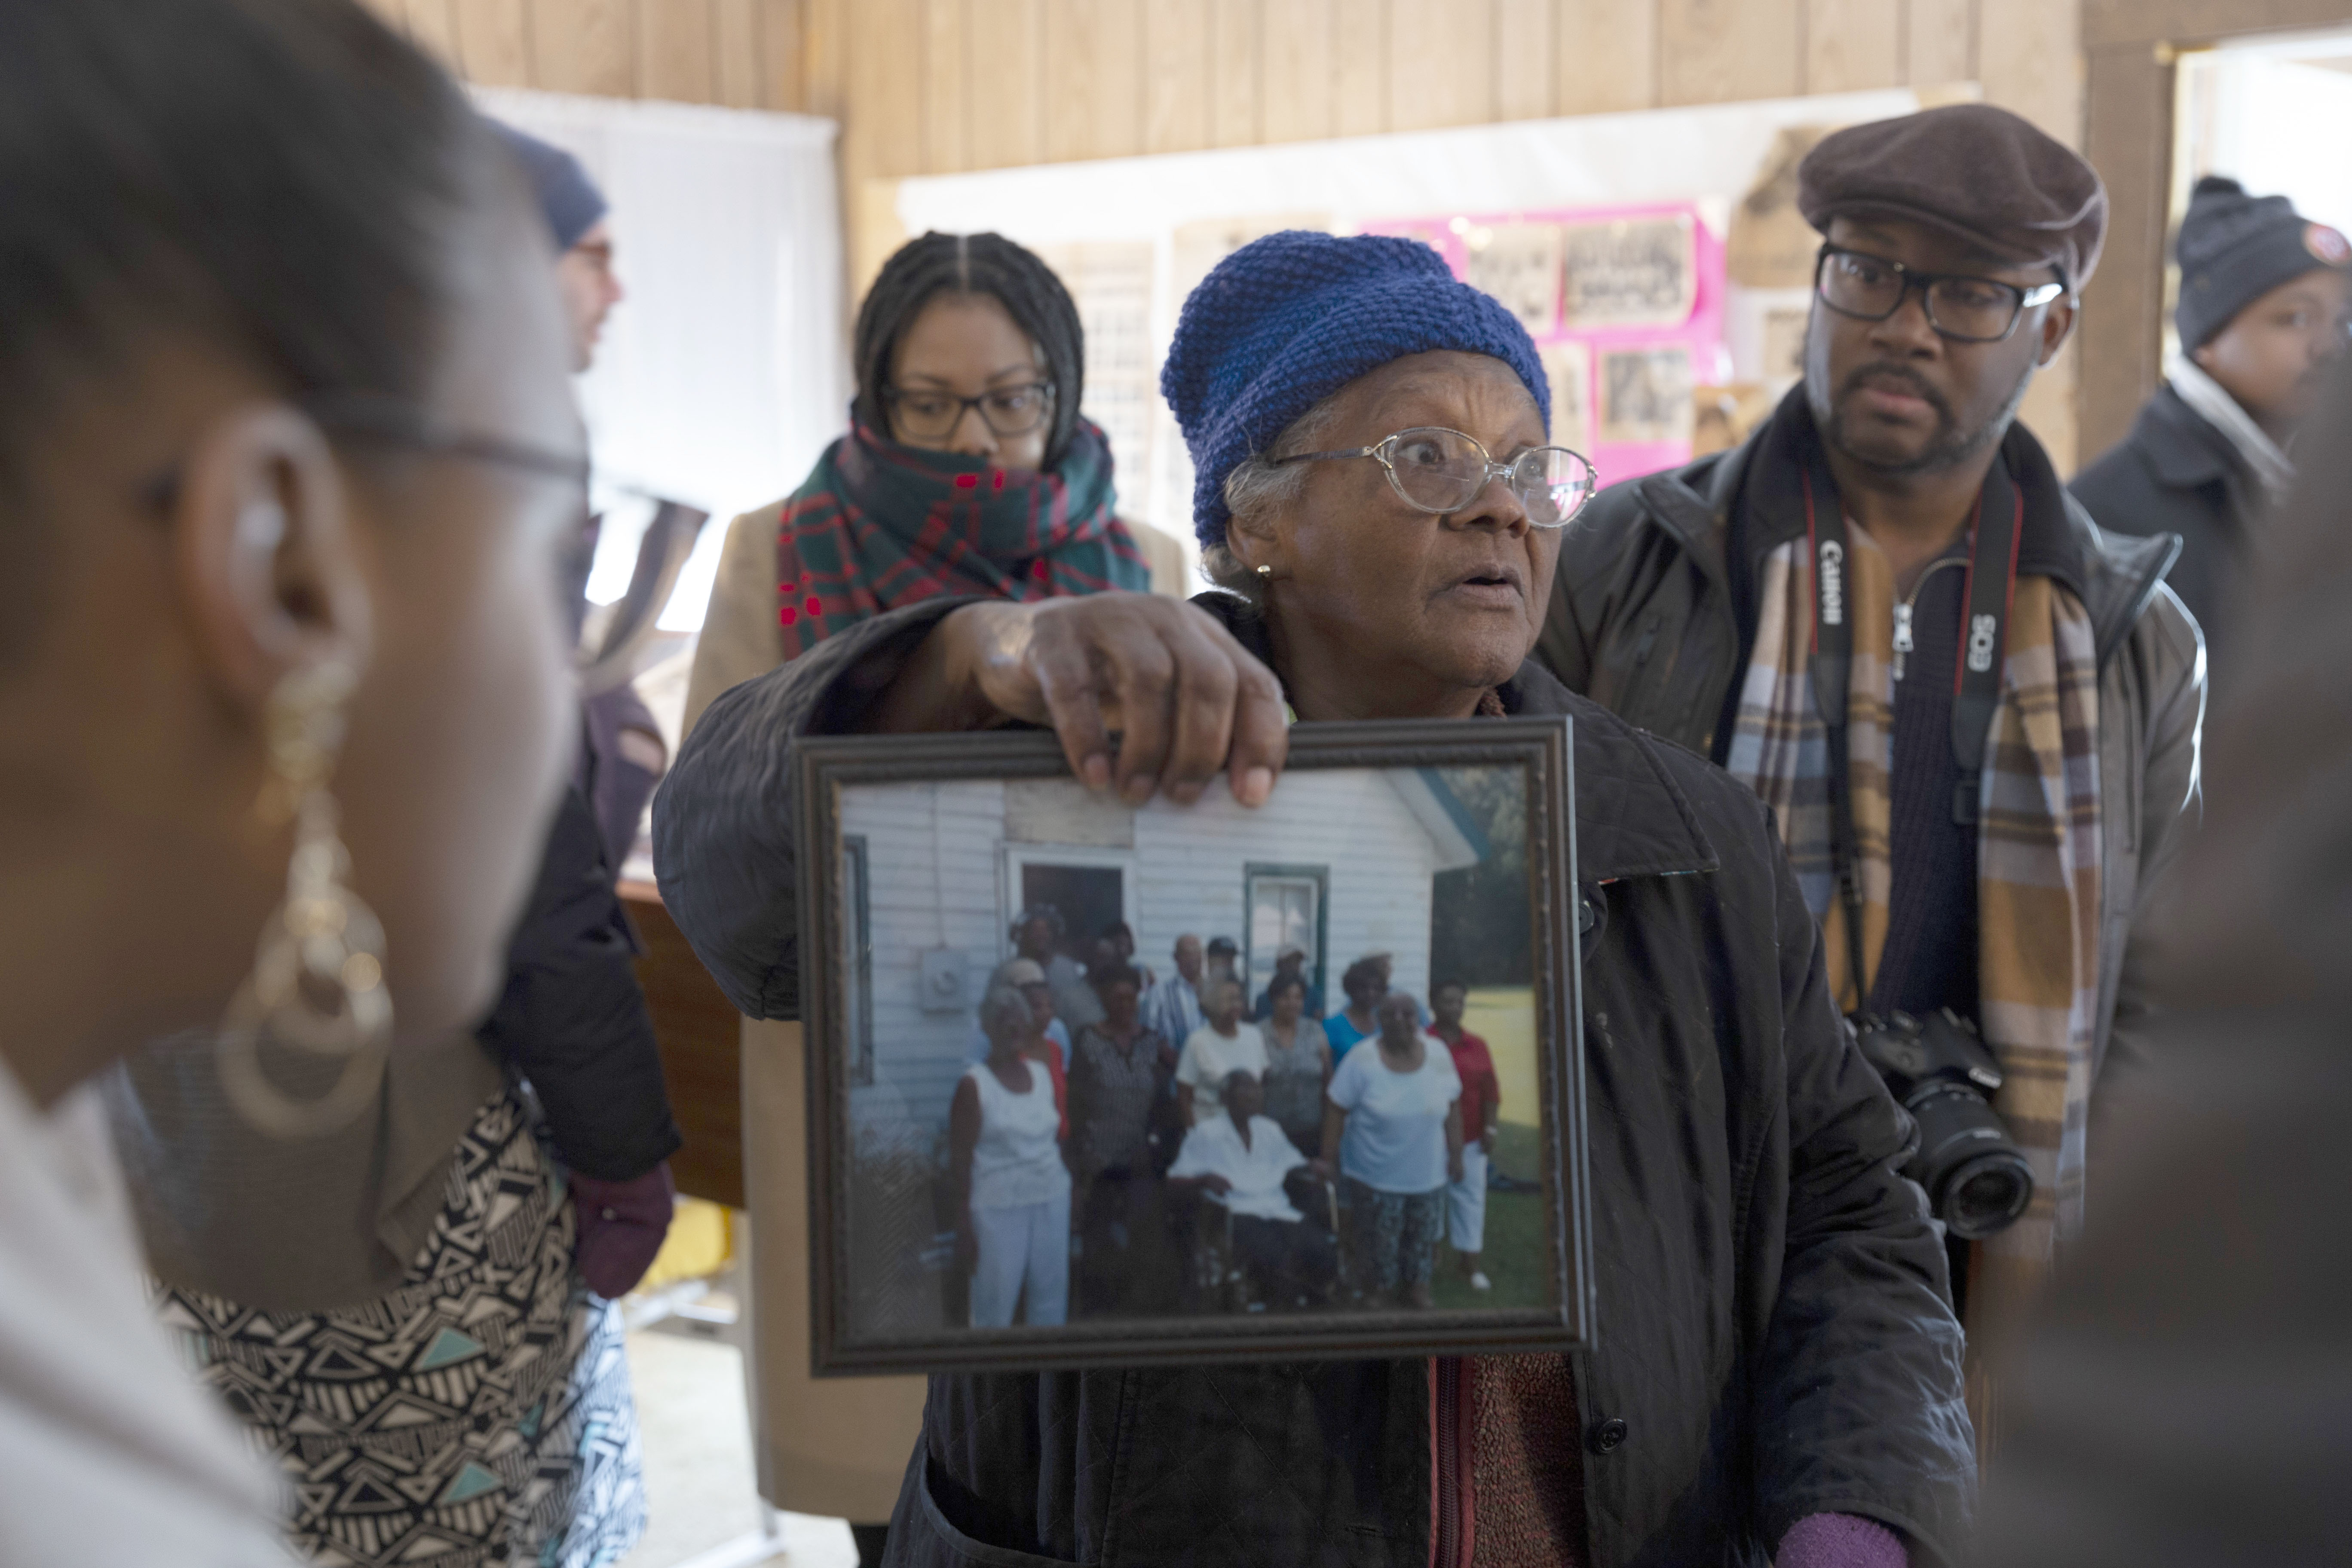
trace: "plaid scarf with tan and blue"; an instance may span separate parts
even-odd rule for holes
[[[1986,751],[1978,826],[1979,1027],[2007,1075],[1993,1104],[2033,1168],[2037,1191],[2024,1217],[1986,1244],[1992,1252],[2042,1261],[2081,1223],[2086,1116],[2098,989],[2101,837],[2096,654],[2093,623],[2076,595],[2049,575],[2019,576],[2008,621],[2001,696]],[[1809,672],[1816,604],[1811,552],[1802,535],[1769,551],[1756,574],[1757,628],[1725,766],[1773,808],[1790,861],[1811,911],[1822,921],[1831,991],[1850,1012],[1869,994],[1886,936],[1892,879],[1890,840],[1894,717],[1892,567],[1864,530],[1850,528],[1846,583],[1853,637],[1846,721],[1866,974],[1850,974],[1844,900],[1837,896],[1830,795],[1829,736]],[[1785,405],[1759,443],[1757,462],[1817,437],[1801,408]]]

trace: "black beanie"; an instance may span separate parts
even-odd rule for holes
[[[2352,247],[2336,228],[2305,220],[2285,195],[2250,196],[2235,179],[2209,174],[2197,182],[2174,247],[2180,274],[2176,325],[2183,349],[2193,351],[2219,333],[2245,306],[2263,294],[2306,272],[2324,268],[2342,270],[2352,262]]]

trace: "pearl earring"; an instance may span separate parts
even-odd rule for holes
[[[1255,569],[1259,577],[1270,579],[1273,574],[1273,566],[1269,563],[1262,563]]]

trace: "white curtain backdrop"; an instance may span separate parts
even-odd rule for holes
[[[850,387],[844,325],[842,241],[833,152],[835,123],[821,118],[501,89],[477,90],[483,111],[574,153],[606,195],[624,299],[609,320],[595,365],[578,381],[607,520],[589,595],[607,603],[624,590],[648,510],[629,504],[628,491],[644,490],[708,510],[713,516],[659,623],[667,630],[695,630],[702,620],[727,521],[794,489],[826,442],[842,430]]]
[[[2347,174],[2345,150],[2352,142],[2352,33],[2339,33],[2329,38],[2226,47],[2194,63],[2215,73],[2214,123],[2204,165],[2193,174],[2216,173],[2237,178],[2254,195],[2287,195],[2305,216],[2352,233],[2352,174]],[[2304,62],[2312,56],[2331,58],[2326,68]]]

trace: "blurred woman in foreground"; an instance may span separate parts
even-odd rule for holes
[[[393,1073],[435,1070],[417,1052],[463,1035],[491,1003],[564,764],[570,686],[552,580],[557,544],[581,514],[585,468],[565,374],[569,351],[531,209],[456,88],[411,47],[347,0],[85,0],[0,7],[0,894],[19,912],[0,957],[9,1011],[0,1058],[0,1562],[233,1564],[279,1561],[273,1496],[220,1414],[184,1377],[147,1314],[126,1220],[61,1187],[35,1118],[129,1048],[168,1031],[219,1026],[226,1065],[256,1120],[282,1125],[331,1112]]]

